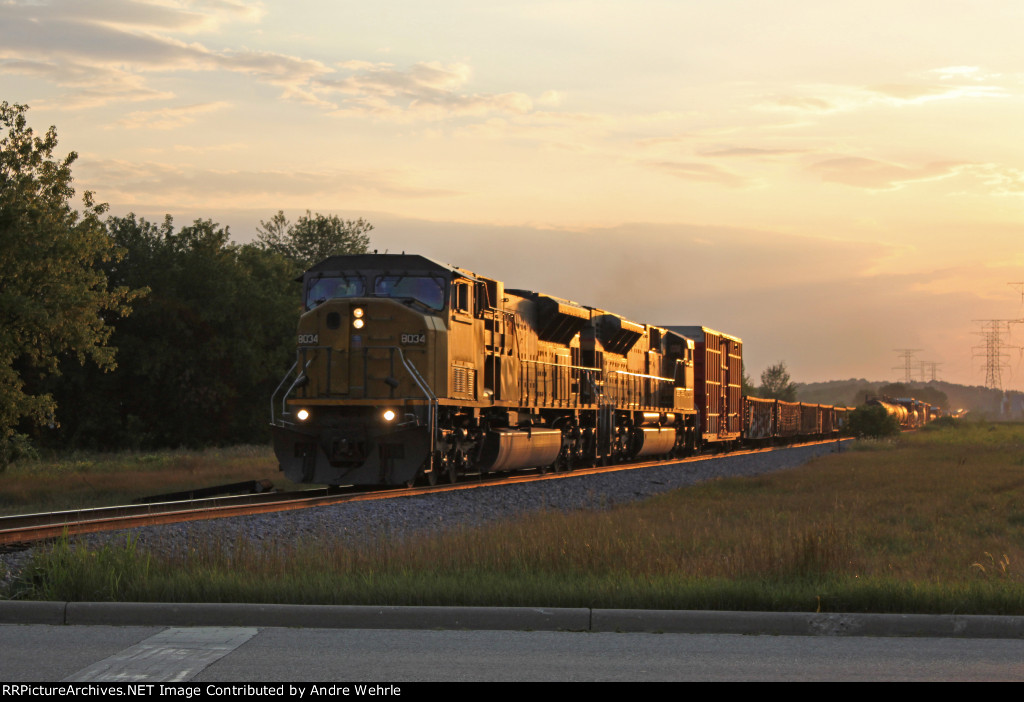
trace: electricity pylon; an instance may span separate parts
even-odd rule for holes
[[[905,382],[909,384],[909,383],[913,382],[912,374],[913,368],[913,354],[922,350],[920,349],[896,349],[894,350],[904,358],[904,365],[892,368],[898,370],[902,368],[905,372]]]
[[[1006,338],[1009,334],[1010,324],[1024,322],[1024,320],[994,320],[973,320],[982,325],[982,331],[975,333],[983,337],[985,345],[973,347],[975,358],[984,355],[986,359],[986,375],[985,386],[994,389],[1003,390],[1002,377],[1002,371],[1005,366],[1003,362],[1008,356],[1003,350],[1018,347],[1008,344]],[[978,352],[983,350],[983,354]]]

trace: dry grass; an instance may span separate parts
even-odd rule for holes
[[[288,486],[269,447],[241,446],[221,449],[162,451],[158,452],[80,453],[18,461],[0,475],[3,487],[0,493],[0,515],[20,514],[125,504],[136,498],[241,481],[266,479],[281,487]]]

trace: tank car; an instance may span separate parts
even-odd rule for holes
[[[538,467],[570,469],[576,465],[691,452],[699,443],[695,341],[665,328],[633,322],[610,312],[541,293],[505,287],[502,282],[417,255],[367,254],[328,258],[302,274],[304,308],[298,324],[296,361],[270,402],[275,453],[286,476],[292,481],[324,484],[391,485],[457,480],[463,475]],[[732,413],[739,413],[738,399],[724,410],[722,434],[728,436]],[[722,358],[727,367],[738,357],[739,339],[728,337],[734,348]]]
[[[880,406],[890,415],[894,417],[901,428],[906,429],[912,427],[912,418],[906,406],[891,398],[885,397],[880,398],[871,398],[865,403],[870,406]]]

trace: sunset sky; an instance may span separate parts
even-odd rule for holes
[[[919,349],[914,358],[939,363],[939,378],[977,386],[985,383],[984,341],[978,319],[1024,319],[1021,290],[1007,283],[1024,281],[1024,7],[1020,0],[827,2],[804,0],[463,1],[220,0],[0,0],[0,100],[30,105],[29,122],[39,131],[56,124],[62,153],[76,150],[76,187],[91,190],[117,214],[172,215],[180,226],[202,216],[230,226],[236,242],[252,240],[256,225],[282,208],[293,221],[307,209],[373,222],[372,248],[419,253],[503,280],[657,324],[703,324],[744,338],[747,372],[756,380],[765,366],[784,359],[795,381],[903,379],[901,349]],[[1024,325],[1013,325],[1004,360],[1004,387],[1024,390]]]

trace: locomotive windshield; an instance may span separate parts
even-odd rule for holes
[[[385,297],[416,300],[434,310],[441,310],[444,306],[444,286],[441,279],[428,276],[405,276],[394,275],[390,276],[381,276],[376,279],[373,294]]]
[[[365,295],[365,282],[361,276],[340,276],[324,277],[311,281],[307,289],[306,302],[306,309],[312,309],[329,299],[336,298],[361,297]]]

